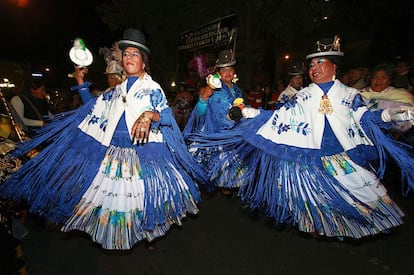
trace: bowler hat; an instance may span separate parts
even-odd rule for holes
[[[332,61],[332,62],[336,64],[340,62],[340,57],[344,55],[344,54],[340,49],[340,39],[338,35],[335,35],[333,39],[331,38],[325,38],[317,41],[316,44],[316,48],[313,53],[307,55],[305,59],[310,59],[316,57],[325,57]]]
[[[303,66],[301,62],[292,62],[289,66],[288,71],[288,75],[291,76],[301,75],[304,74],[304,70]]]
[[[218,54],[218,58],[216,62],[216,67],[220,68],[224,67],[228,67],[233,66],[236,64],[236,61],[233,54],[231,50],[223,50]]]
[[[150,54],[150,50],[149,49],[146,45],[146,40],[144,34],[140,31],[136,29],[130,28],[129,28],[125,30],[123,34],[123,38],[118,42],[118,46],[121,50],[125,50],[125,48],[130,47],[138,48],[138,49],[142,50],[148,54]]]

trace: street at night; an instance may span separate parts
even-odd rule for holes
[[[299,274],[320,275],[329,274],[344,275],[348,274],[359,275],[373,274],[380,275],[402,275],[411,274],[412,266],[412,256],[411,249],[414,244],[414,196],[404,197],[399,194],[400,186],[399,177],[392,181],[394,197],[401,208],[406,211],[405,223],[390,232],[362,240],[348,240],[342,241],[335,239],[316,238],[299,232],[296,228],[276,227],[267,219],[260,215],[252,216],[240,204],[238,198],[227,198],[220,193],[212,194],[204,192],[199,215],[185,218],[182,227],[173,227],[165,236],[156,242],[156,251],[147,251],[143,245],[139,244],[129,251],[108,251],[93,243],[88,236],[78,233],[62,233],[55,229],[46,228],[35,220],[29,220],[28,224],[30,232],[21,243],[28,273],[33,275],[52,274],[163,274],[208,274],[212,275],[237,274],[265,274],[290,275]]]

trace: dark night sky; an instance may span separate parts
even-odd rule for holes
[[[49,67],[53,70],[50,74],[65,76],[73,68],[68,55],[74,38],[79,37],[84,39],[88,48],[92,51],[95,59],[94,64],[90,69],[90,76],[94,73],[101,78],[105,67],[104,59],[98,53],[99,47],[105,46],[110,47],[114,40],[120,39],[120,33],[112,34],[96,13],[96,4],[111,0],[71,0],[67,1],[55,0],[0,0],[0,9],[3,13],[0,17],[0,32],[2,36],[0,47],[0,59],[9,59],[18,60],[30,64],[32,71],[42,71],[45,67]],[[391,39],[383,36],[383,30],[378,38],[386,51],[390,51],[389,43],[383,43]],[[388,24],[389,32],[394,35],[400,29]],[[406,26],[410,35],[412,32],[412,26]],[[406,46],[411,45],[413,41],[409,41]],[[18,6],[19,3],[26,6]]]
[[[0,3],[0,9],[2,12],[0,19],[0,28],[1,34],[7,39],[1,38],[0,59],[10,59],[22,61],[30,64],[33,71],[42,71],[45,67],[49,67],[53,70],[55,74],[62,74],[66,75],[68,70],[73,69],[68,54],[73,42],[73,38],[80,37],[84,39],[88,48],[92,51],[95,59],[104,65],[103,59],[98,53],[99,47],[111,45],[115,38],[111,36],[109,31],[96,14],[95,1],[81,0],[60,1],[52,0],[2,0]],[[18,4],[25,5],[19,7]]]

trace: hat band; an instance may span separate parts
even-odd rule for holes
[[[118,45],[125,44],[133,45],[134,46],[138,46],[136,47],[141,48],[146,51],[148,52],[146,53],[150,53],[150,52],[149,48],[142,44],[135,41],[129,40],[120,40],[118,43]]]
[[[236,64],[236,61],[233,61],[228,63],[222,64],[218,64],[215,66],[219,68],[223,67],[227,67],[232,66]]]
[[[319,52],[307,55],[306,58],[306,59],[315,58],[313,57],[328,56],[344,56],[344,54],[343,52],[335,51],[327,51],[323,52]]]

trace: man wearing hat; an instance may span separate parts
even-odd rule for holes
[[[308,72],[312,83],[298,92],[293,99],[272,113],[262,112],[251,120],[247,127],[237,128],[230,132],[220,132],[210,139],[203,140],[203,145],[210,152],[224,147],[225,152],[211,160],[211,168],[217,178],[225,174],[230,186],[241,182],[238,194],[246,206],[254,210],[260,209],[278,224],[290,224],[302,231],[318,236],[360,238],[381,233],[402,224],[403,212],[392,200],[376,175],[383,175],[385,167],[385,151],[394,157],[408,181],[408,190],[414,190],[414,157],[395,143],[392,139],[383,133],[380,127],[393,127],[392,121],[413,119],[413,108],[399,109],[387,109],[376,113],[370,112],[364,104],[358,90],[347,86],[336,79],[336,70],[344,53],[340,49],[339,36],[333,39],[318,40],[314,51],[306,57],[310,64]],[[378,173],[372,169],[371,162],[379,157],[382,164]]]
[[[278,103],[283,104],[288,101],[294,96],[295,96],[298,91],[303,88],[303,78],[304,70],[301,62],[293,62],[293,63],[289,65],[288,73],[288,85],[285,90],[282,91],[278,98]]]
[[[183,137],[168,106],[165,94],[160,86],[149,74],[149,50],[143,33],[135,29],[126,29],[118,47],[122,50],[122,66],[126,75],[125,81],[96,98],[90,95],[87,81],[77,87],[85,104],[72,113],[61,117],[45,127],[38,137],[25,143],[25,149],[42,145],[46,146],[35,160],[23,166],[0,186],[0,194],[6,197],[25,198],[31,207],[30,211],[44,215],[47,219],[63,225],[62,231],[80,230],[90,235],[93,241],[110,250],[129,250],[138,242],[145,242],[148,249],[153,249],[152,241],[166,234],[173,224],[181,225],[182,219],[189,213],[194,214],[198,213],[197,203],[200,199],[199,189],[193,179],[205,180],[204,171],[195,161],[186,148]]]

